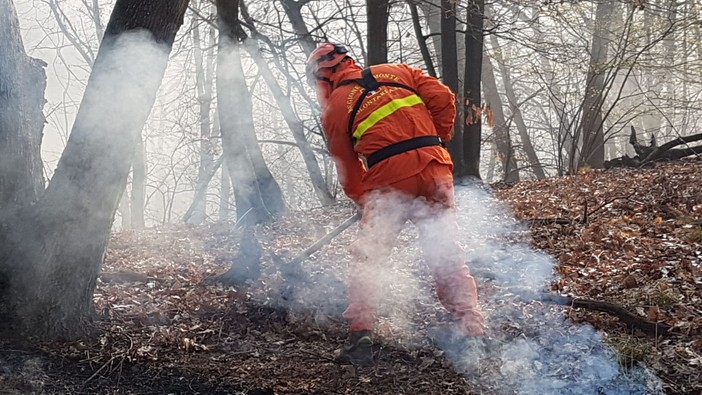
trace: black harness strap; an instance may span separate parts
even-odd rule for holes
[[[404,84],[393,82],[379,82],[373,75],[370,68],[364,68],[360,79],[346,80],[340,82],[339,86],[355,83],[364,88],[360,97],[356,100],[349,119],[348,128],[348,134],[353,141],[353,127],[356,116],[364,100],[368,94],[378,89],[382,86],[388,86],[402,88],[411,91],[419,96],[415,89]]]
[[[392,144],[381,149],[373,153],[366,159],[366,163],[369,169],[374,165],[392,156],[408,151],[430,146],[442,145],[441,139],[437,136],[420,136]]]
[[[353,142],[353,127],[356,116],[363,102],[367,95],[383,86],[397,87],[408,90],[419,96],[418,92],[413,88],[401,83],[381,81],[380,83],[373,75],[370,68],[366,68],[362,71],[360,79],[346,80],[340,82],[340,86],[346,85],[354,83],[359,84],[363,89],[362,93],[355,103],[350,116],[348,126],[348,134]],[[420,136],[395,143],[385,147],[371,154],[366,160],[366,164],[369,169],[374,165],[392,156],[408,151],[430,146],[443,145],[441,139],[437,136]]]

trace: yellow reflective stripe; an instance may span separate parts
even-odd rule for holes
[[[357,126],[352,136],[358,140],[371,127],[384,118],[392,114],[396,111],[402,108],[409,107],[419,104],[423,104],[422,100],[418,95],[414,94],[399,99],[395,99],[384,105],[373,112]]]

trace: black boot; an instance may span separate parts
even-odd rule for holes
[[[334,360],[339,363],[349,363],[355,366],[366,367],[373,365],[373,352],[372,348],[373,344],[372,335],[371,331],[368,330],[356,331],[350,333],[348,341],[344,345],[342,349],[338,350]]]

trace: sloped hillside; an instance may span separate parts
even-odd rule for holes
[[[592,171],[573,176],[494,187],[491,193],[472,191],[466,195],[475,224],[464,220],[475,235],[465,244],[472,258],[489,327],[486,340],[452,347],[437,342],[430,333],[448,319],[434,296],[431,280],[422,266],[414,228],[410,226],[399,236],[396,248],[379,275],[388,281],[377,330],[376,367],[359,369],[335,364],[330,358],[346,337],[341,313],[346,304],[343,283],[355,228],[348,229],[302,265],[303,281],[294,285],[278,268],[352,214],[352,207],[342,206],[296,214],[255,230],[261,246],[261,277],[236,287],[224,286],[213,280],[241,255],[242,233],[228,224],[114,234],[95,296],[97,332],[93,340],[64,344],[27,345],[0,341],[0,384],[8,393],[141,394],[184,393],[221,394],[357,394],[660,393],[689,394],[702,392],[702,340],[702,179],[702,163],[696,160],[658,165],[654,168]],[[526,285],[535,271],[541,271],[551,294],[611,303],[647,321],[667,324],[665,337],[647,334],[623,324],[616,315],[560,305],[529,296],[543,291]]]
[[[687,160],[667,163],[640,169],[617,169],[605,171],[589,171],[573,176],[521,183],[497,191],[498,198],[509,202],[517,217],[529,223],[533,244],[558,258],[560,279],[553,283],[553,289],[560,293],[616,303],[650,320],[672,325],[671,336],[660,338],[642,335],[627,328],[610,315],[577,311],[568,312],[573,319],[586,320],[607,333],[610,341],[621,353],[620,357],[627,363],[642,361],[649,363],[668,384],[670,393],[699,393],[702,389],[702,380],[698,379],[702,370],[702,196],[702,160]]]

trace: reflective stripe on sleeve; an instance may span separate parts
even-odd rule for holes
[[[353,137],[358,140],[371,127],[384,118],[392,114],[402,108],[409,107],[424,103],[418,95],[414,94],[399,99],[395,99],[384,105],[373,112],[357,126],[353,134]]]

